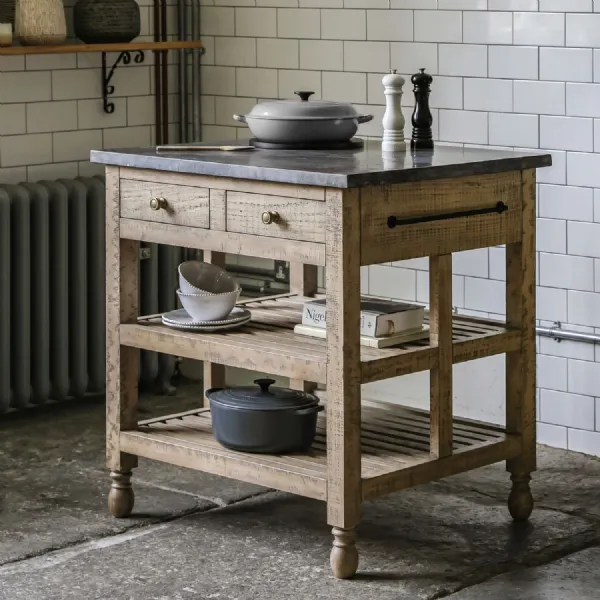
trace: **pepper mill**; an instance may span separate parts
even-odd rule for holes
[[[419,73],[414,74],[411,79],[414,86],[415,104],[415,108],[411,119],[413,128],[411,143],[411,148],[416,150],[423,149],[432,149],[434,146],[432,132],[432,127],[433,119],[429,105],[430,87],[433,79],[431,75],[425,73],[425,69],[421,68]]]
[[[383,119],[383,129],[382,152],[397,152],[406,150],[406,145],[404,133],[405,121],[401,107],[401,102],[405,80],[396,70],[392,70],[391,73],[383,77],[382,82],[385,88],[386,104],[386,110]]]

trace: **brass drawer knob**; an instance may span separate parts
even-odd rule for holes
[[[280,216],[278,212],[272,211],[266,211],[262,213],[262,222],[267,225],[273,223],[278,223],[280,219]]]
[[[165,198],[161,197],[156,197],[158,198],[152,198],[150,201],[150,208],[155,211],[168,208],[167,207],[167,201]]]

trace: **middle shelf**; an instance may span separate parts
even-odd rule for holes
[[[160,316],[143,317],[136,323],[120,324],[120,341],[122,345],[242,368],[326,384],[327,341],[295,334],[293,329],[301,320],[304,297],[290,294],[280,296],[253,300],[243,304],[252,312],[252,321],[238,330],[227,333],[205,334],[175,330],[162,325]],[[520,332],[491,321],[453,316],[453,364],[516,350],[520,344]],[[378,349],[361,346],[361,382],[366,383],[435,368],[437,364],[437,350],[425,339],[392,348]]]

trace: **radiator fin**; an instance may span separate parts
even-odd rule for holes
[[[0,186],[0,413],[52,400],[59,400],[104,392],[105,387],[105,187],[103,177],[78,177],[73,179]],[[142,314],[176,309],[177,265],[182,259],[182,249],[151,244],[151,258],[141,261],[140,303]],[[171,379],[175,366],[175,357],[144,352],[141,358],[140,382],[145,387],[164,392],[172,392]]]

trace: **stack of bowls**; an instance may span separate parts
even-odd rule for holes
[[[235,279],[224,270],[210,263],[199,261],[188,261],[179,265],[178,269],[180,289],[176,290],[183,309],[197,322],[218,321],[226,318],[232,312],[241,292],[241,288]]]

